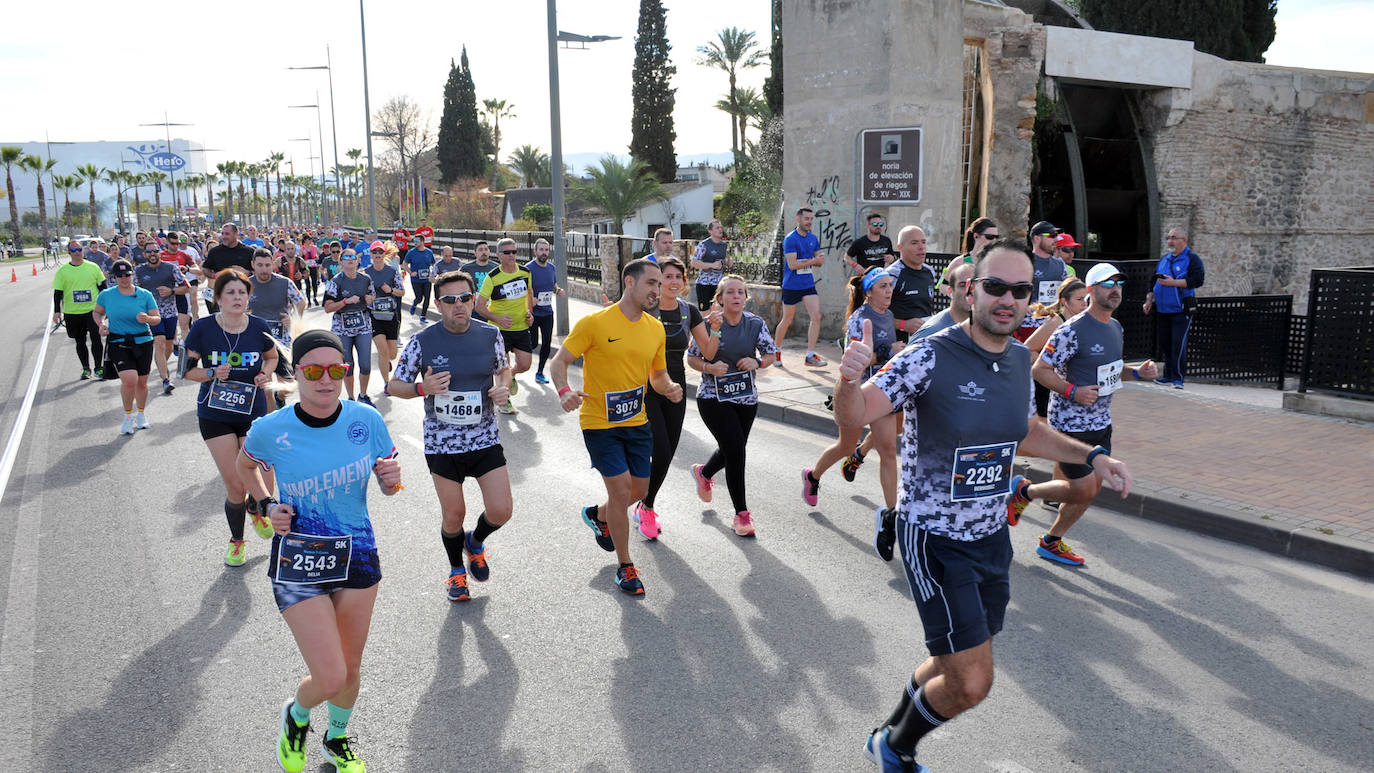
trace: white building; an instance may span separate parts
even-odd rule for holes
[[[706,226],[714,216],[714,190],[711,181],[682,181],[662,185],[668,196],[667,201],[650,203],[637,210],[623,222],[624,235],[631,236],[650,237],[660,226],[672,229],[675,239],[683,238],[683,225],[688,226],[689,234],[704,234]],[[615,226],[609,219],[602,219],[594,223],[594,232],[609,233]]]

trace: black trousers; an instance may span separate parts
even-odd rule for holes
[[[702,419],[719,446],[705,464],[702,473],[705,477],[713,477],[720,469],[725,469],[727,489],[735,512],[747,511],[745,470],[746,466],[746,444],[757,413],[757,406],[721,401],[711,398],[704,399],[698,398],[697,405]]]
[[[650,388],[646,408],[653,435],[653,447],[651,455],[651,470],[648,491],[642,501],[645,507],[653,509],[656,495],[665,481],[680,440],[685,418],[686,406],[685,400],[674,403]]]

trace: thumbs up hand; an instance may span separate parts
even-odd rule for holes
[[[840,363],[840,374],[846,381],[853,382],[861,378],[874,359],[872,325],[870,320],[864,319],[862,323],[862,337],[858,340],[851,340],[845,350]]]

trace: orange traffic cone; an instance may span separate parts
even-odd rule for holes
[[[12,268],[11,276],[11,280],[10,280],[12,283],[17,282],[17,276],[16,272],[14,268]]]
[[[31,264],[32,276],[38,276],[38,272],[36,266],[36,264]]]

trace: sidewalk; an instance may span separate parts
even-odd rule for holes
[[[1126,501],[1104,489],[1096,505],[1374,579],[1374,486],[1369,471],[1374,468],[1374,425],[1283,411],[1278,390],[1201,385],[1181,391],[1131,381],[1113,400],[1114,455],[1128,463],[1136,484]],[[784,347],[783,366],[766,369],[757,381],[760,397],[759,416],[832,436],[835,431],[832,415],[822,406],[838,374],[839,352],[832,343],[821,343],[821,353],[831,364],[820,368],[804,367],[805,342],[790,337]],[[1048,479],[1052,465],[1041,460],[1028,460],[1029,476],[1036,480]],[[570,298],[573,320],[600,307]],[[689,391],[693,393],[700,374],[687,369]],[[804,332],[806,326],[793,324],[793,332]]]

